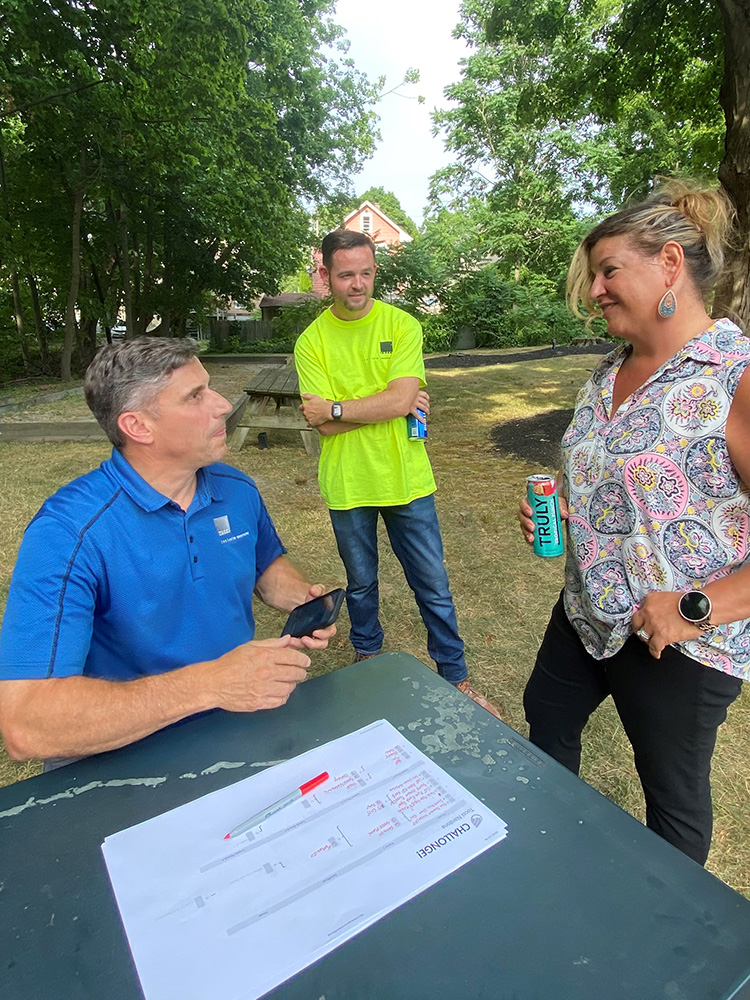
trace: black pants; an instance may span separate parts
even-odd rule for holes
[[[645,795],[647,826],[700,864],[704,864],[710,847],[713,822],[710,782],[710,765],[719,726],[725,721],[728,707],[740,693],[742,680],[698,663],[670,645],[658,661],[650,655],[647,645],[633,635],[613,657],[598,661],[587,652],[567,618],[561,597],[554,609],[524,695],[524,705],[532,741],[577,775],[580,764],[582,729],[595,709],[610,693],[634,751],[635,763]]]

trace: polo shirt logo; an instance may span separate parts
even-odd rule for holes
[[[219,536],[223,536],[229,534],[231,530],[228,516],[221,516],[213,519],[213,521]]]
[[[393,346],[392,341],[385,341],[380,343],[380,352],[384,354],[391,354],[393,351]]]

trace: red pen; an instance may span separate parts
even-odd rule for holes
[[[329,776],[328,772],[324,772],[303,784],[288,795],[273,803],[236,827],[226,835],[224,839],[231,839],[260,824],[274,814],[328,780]]]

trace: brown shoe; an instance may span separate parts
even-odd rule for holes
[[[355,664],[369,659],[380,654],[377,653],[375,654],[366,654],[355,650]]]
[[[487,699],[478,692],[472,685],[468,677],[462,681],[455,685],[456,688],[470,698],[477,704],[483,708],[495,717],[502,720],[499,710]]]

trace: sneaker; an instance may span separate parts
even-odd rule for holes
[[[487,699],[478,692],[472,685],[468,677],[455,685],[458,690],[470,698],[477,704],[483,708],[496,718],[502,720],[502,717],[498,709]]]
[[[360,652],[355,650],[355,658],[354,662],[357,663],[367,660],[376,656],[380,653],[372,654],[368,654]]]

